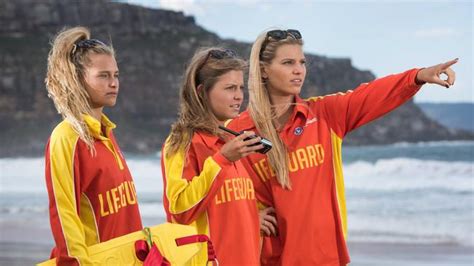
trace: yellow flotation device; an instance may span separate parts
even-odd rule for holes
[[[89,255],[96,265],[144,265],[143,261],[148,252],[140,254],[138,246],[148,246],[150,254],[153,252],[153,245],[155,245],[161,255],[172,265],[190,265],[194,257],[193,263],[196,263],[196,256],[202,248],[208,248],[208,260],[215,260],[215,255],[212,249],[212,245],[206,235],[197,235],[196,227],[184,225],[168,223],[164,223],[116,238],[94,245],[88,247]],[[37,266],[51,266],[56,265],[56,259],[53,259],[37,264]],[[200,265],[206,265],[208,261],[203,261]]]

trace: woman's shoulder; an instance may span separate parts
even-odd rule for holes
[[[193,132],[188,144],[186,145],[182,144],[177,148],[176,153],[185,154],[186,154],[194,150],[195,150],[196,146],[201,146],[205,144],[205,139],[210,137],[211,139],[212,135],[206,132],[198,130],[198,131]],[[170,136],[168,136],[168,137],[165,141],[162,147],[162,153],[170,149]]]
[[[73,146],[75,145],[75,144],[79,139],[79,135],[68,121],[64,120],[58,124],[53,130],[51,134],[49,142],[50,142],[50,146],[59,147],[63,147],[66,145],[63,144],[70,144],[66,146]],[[54,144],[59,144],[62,143],[61,145],[56,145]]]
[[[202,130],[197,130],[193,135],[191,139],[191,148],[201,147],[202,145],[209,146],[215,146],[216,143],[219,138],[218,136]]]
[[[231,119],[226,122],[226,127],[227,127],[235,131],[254,130],[255,130],[255,125],[250,114],[248,110],[245,110],[245,111],[241,113],[235,118]]]
[[[330,95],[316,96],[305,98],[301,98],[299,99],[299,103],[304,105],[305,107],[306,108],[312,112],[318,112],[326,105],[328,101],[331,101],[336,100],[334,96],[339,95],[337,94],[328,94]]]
[[[75,131],[73,127],[68,121],[64,120],[58,124],[53,130],[51,134],[51,138],[76,138],[79,136],[77,132]]]
[[[300,100],[301,102],[306,104],[310,107],[312,107],[324,102],[327,96],[331,96],[329,95],[325,95],[323,96],[314,96],[306,98],[301,98]]]

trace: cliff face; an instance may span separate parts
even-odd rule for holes
[[[46,92],[44,81],[49,43],[55,33],[64,27],[82,25],[90,28],[94,37],[107,41],[111,40],[116,51],[121,74],[120,94],[116,107],[105,112],[118,124],[116,135],[124,151],[146,153],[158,151],[176,117],[178,102],[178,91],[185,65],[197,48],[203,46],[220,45],[234,49],[246,59],[250,52],[250,44],[221,39],[216,35],[196,25],[194,18],[178,12],[152,9],[100,0],[71,1],[51,0],[26,0],[16,1],[0,0],[0,90],[0,156],[36,155],[41,154],[48,136],[60,118]],[[345,141],[350,144],[377,144],[406,141],[472,138],[469,134],[458,131],[449,130],[428,119],[413,103],[409,102],[391,114],[351,134]],[[335,59],[314,55],[307,55],[310,63],[302,96],[321,95],[354,88],[359,84],[375,78],[370,72],[354,69],[349,59]]]

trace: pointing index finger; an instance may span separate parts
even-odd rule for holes
[[[456,58],[456,59],[451,60],[442,64],[442,68],[444,69],[448,68],[453,65],[457,63],[459,59],[460,58]]]

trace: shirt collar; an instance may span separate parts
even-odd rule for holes
[[[255,130],[255,125],[251,117],[248,109],[243,112],[236,118],[226,123],[230,129],[234,129],[243,130],[241,131]],[[299,113],[300,114],[307,118],[309,110],[308,103],[299,96],[297,95],[295,98],[295,105],[291,116],[289,121],[293,121]]]
[[[105,114],[102,114],[101,119],[101,121],[99,121],[90,115],[86,114],[83,115],[84,120],[90,131],[92,136],[97,139],[101,139],[108,136],[111,130],[117,127],[116,126]],[[106,127],[105,128],[105,131],[107,136],[103,136],[102,131],[102,126]]]
[[[222,140],[219,137],[204,131],[197,131],[196,134],[198,134],[202,139],[207,146],[211,148],[211,147],[215,147],[218,142]]]
[[[309,107],[307,101],[304,100],[297,95],[296,97],[295,95],[295,108],[294,108],[292,117],[294,120],[294,118],[298,113],[302,114],[305,118],[307,118],[309,110]]]
[[[244,131],[255,130],[255,125],[249,113],[248,109],[243,112],[239,114],[239,116],[231,120],[230,120],[226,123],[226,127],[236,131]]]
[[[306,120],[308,113],[308,106],[307,102],[303,100],[297,95],[295,98],[294,107],[291,116],[281,130],[282,131],[283,131],[292,126],[299,115],[302,115]]]

